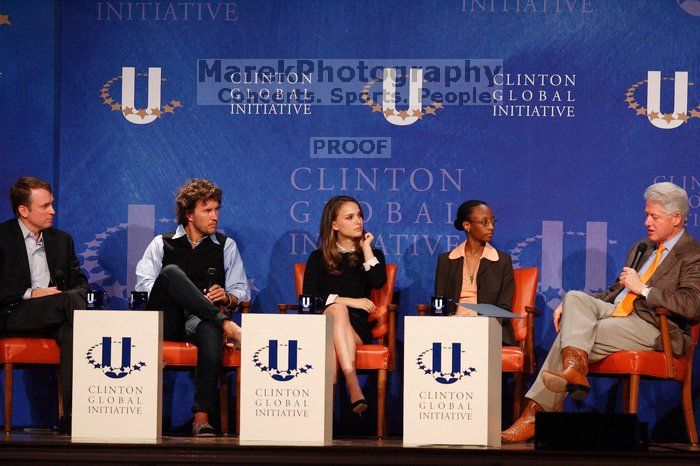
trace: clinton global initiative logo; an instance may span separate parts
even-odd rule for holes
[[[285,344],[277,340],[269,340],[268,345],[261,348],[254,353],[253,358],[253,362],[257,368],[266,373],[275,381],[284,382],[291,380],[313,369],[312,365],[308,364],[299,365],[298,356],[302,349],[298,345],[298,340],[290,340]],[[280,354],[286,351],[287,355],[286,369],[280,368]]]
[[[653,126],[662,129],[675,129],[694,118],[700,118],[700,103],[695,98],[690,104],[697,104],[689,111],[688,107],[689,101],[689,89],[696,84],[688,81],[688,71],[676,71],[673,78],[662,76],[660,71],[648,71],[647,79],[636,82],[631,87],[627,89],[625,102],[628,108],[635,112],[637,116],[646,117]],[[673,112],[669,111],[669,103],[663,106],[667,113],[662,112],[661,101],[662,84],[668,84],[673,83]],[[646,86],[646,107],[639,102],[638,90]]]
[[[313,106],[325,105],[369,107],[371,113],[377,113],[391,124],[405,126],[436,115],[438,111],[448,106],[494,105],[494,92],[502,87],[494,83],[495,77],[503,71],[503,59],[359,59],[198,59],[197,105],[228,105],[231,115],[266,115],[277,116],[310,115]]]
[[[556,308],[565,292],[569,290],[581,290],[591,293],[599,292],[607,287],[607,276],[615,276],[622,265],[615,264],[612,258],[619,245],[617,240],[608,238],[608,222],[586,222],[585,229],[573,228],[562,221],[542,221],[542,232],[515,242],[514,247],[507,249],[512,258],[514,268],[539,267],[539,293],[551,309]]]
[[[462,355],[467,352],[463,350],[461,343],[452,343],[448,346],[440,342],[434,342],[430,348],[420,353],[416,361],[419,370],[425,374],[433,377],[438,383],[447,385],[455,383],[465,377],[469,377],[473,373],[478,370],[473,367],[464,367]],[[447,350],[451,356],[451,362],[443,362],[443,350]],[[445,370],[442,366],[446,366]]]
[[[130,228],[138,229],[137,225],[130,225],[126,223],[120,223],[92,236],[89,242],[83,243],[85,248],[77,254],[81,259],[81,267],[86,274],[90,283],[105,291],[110,299],[114,298],[126,301],[129,295],[126,281],[122,283],[118,277],[124,277],[129,272],[119,265],[126,264],[126,260],[120,261],[122,255],[126,256],[122,250],[129,251],[128,232]],[[153,221],[171,228],[177,221],[171,218],[160,218]],[[140,255],[144,251],[138,251]]]
[[[679,6],[687,13],[691,15],[700,17],[700,0],[676,0]]]
[[[0,26],[6,25],[8,26],[12,26],[12,23],[10,22],[9,15],[6,15],[0,14]]]
[[[148,73],[136,73],[134,67],[122,67],[122,74],[111,79],[102,85],[100,92],[100,96],[104,104],[112,111],[118,111],[131,123],[142,125],[151,123],[168,114],[174,114],[176,109],[182,107],[182,102],[173,99],[161,107],[161,83],[168,80],[161,77],[161,67],[149,67]],[[136,77],[148,79],[147,107],[137,108],[135,103],[136,97]],[[121,92],[121,103],[112,94],[112,87],[117,81],[122,81]]]
[[[396,109],[396,99],[392,96],[396,96],[396,70],[392,68],[384,68],[382,77],[374,79],[365,85],[360,93],[360,100],[363,105],[370,107],[372,112],[380,112],[389,123],[400,126],[406,126],[414,123],[426,116],[436,116],[438,110],[443,108],[442,103],[432,100],[430,104],[423,109],[422,104],[423,84],[423,70],[419,68],[411,68],[410,72],[408,108],[400,111]],[[381,105],[371,97],[372,88],[376,83],[382,81],[382,92]]]
[[[132,364],[132,348],[134,348],[131,337],[124,337],[120,340],[113,341],[111,337],[103,337],[101,342],[94,345],[89,348],[86,354],[86,361],[94,368],[101,371],[108,377],[114,379],[120,379],[125,377],[135,371],[139,371],[147,365],[143,360]],[[116,353],[113,349],[117,349]]]

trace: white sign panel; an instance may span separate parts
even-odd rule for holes
[[[332,435],[332,391],[333,349],[332,317],[320,315],[296,315],[244,314],[242,325],[243,331],[241,367],[241,421],[240,440],[278,443],[291,442],[304,442],[321,443],[330,442]]]
[[[75,311],[74,321],[72,431],[73,440],[124,442],[155,441],[161,437],[162,381],[162,311]]]
[[[405,320],[404,383],[404,444],[443,444],[500,446],[501,408],[501,350],[502,330],[497,320],[484,317],[429,317],[407,316]]]

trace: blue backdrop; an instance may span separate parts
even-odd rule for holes
[[[511,253],[518,267],[540,267],[538,305],[545,313],[537,323],[536,346],[541,361],[555,336],[550,313],[568,289],[598,290],[616,277],[631,243],[643,236],[643,188],[657,181],[673,181],[687,189],[692,201],[688,230],[698,237],[700,197],[697,151],[700,135],[700,68],[696,45],[700,39],[700,1],[507,0],[375,1],[102,2],[0,1],[0,136],[3,166],[0,183],[7,187],[18,175],[36,175],[54,183],[59,227],[73,234],[83,267],[91,282],[112,295],[111,307],[126,308],[125,297],[134,284],[133,268],[152,236],[174,228],[173,199],[176,188],[190,177],[208,177],[225,190],[220,227],[237,241],[248,273],[256,311],[273,313],[276,303],[294,301],[292,263],[305,261],[315,242],[322,205],[333,195],[346,194],[364,202],[368,223],[389,261],[400,265],[396,289],[401,314],[410,315],[431,296],[436,258],[463,240],[451,226],[458,204],[470,197],[487,200],[499,220],[494,246]],[[643,383],[639,409],[659,439],[683,432],[682,425],[676,388]],[[54,404],[36,386],[46,375],[26,375],[16,381],[15,426],[51,423]],[[187,425],[192,381],[184,374],[167,376],[165,410],[173,427]],[[398,435],[401,424],[400,370],[390,378],[390,429]],[[593,396],[572,409],[609,409],[612,382],[596,381]],[[424,70],[422,79],[402,80],[411,68]],[[12,215],[6,195],[0,199],[3,217]],[[393,89],[385,70],[396,70],[397,82]],[[398,104],[382,101],[395,89]],[[655,85],[653,70],[661,73],[660,85]],[[420,93],[411,103],[410,91]]]

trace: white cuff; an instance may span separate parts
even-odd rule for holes
[[[647,298],[651,290],[651,287],[646,286],[642,289],[641,294],[643,296],[645,297],[643,298]]]
[[[370,268],[380,263],[376,257],[372,257],[370,260],[366,261],[363,265],[365,271],[370,271],[368,270],[372,269]]]
[[[329,294],[329,295],[326,301],[326,306],[333,304],[338,297],[340,295],[334,294]]]
[[[25,300],[31,299],[32,289],[33,288],[28,288],[23,295],[22,299]]]

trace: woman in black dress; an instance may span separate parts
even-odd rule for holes
[[[359,415],[367,409],[367,403],[362,392],[356,372],[355,357],[357,345],[372,343],[372,330],[367,316],[377,310],[370,298],[371,290],[380,288],[386,283],[386,263],[381,250],[370,248],[374,236],[363,229],[364,220],[362,209],[356,200],[347,196],[336,196],[329,200],[324,207],[320,224],[320,248],[310,253],[304,276],[303,293],[323,298],[326,306],[324,314],[333,316],[334,334],[334,348],[336,359],[345,377],[353,412]],[[334,384],[337,379],[337,365],[334,374]]]

